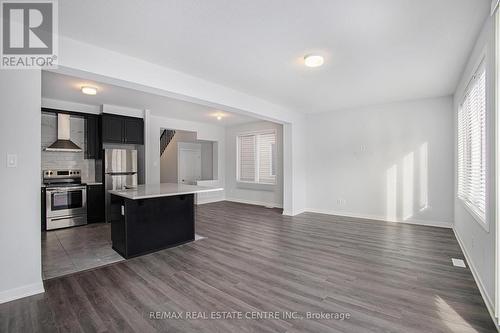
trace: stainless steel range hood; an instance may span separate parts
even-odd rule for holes
[[[70,140],[70,115],[66,114],[58,114],[57,117],[58,122],[57,127],[57,140],[44,150],[48,151],[69,152],[81,152],[82,150],[80,147]]]

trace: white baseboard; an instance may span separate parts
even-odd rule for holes
[[[216,197],[212,198],[205,198],[201,200],[197,198],[196,205],[200,205],[217,202],[224,201],[225,201],[225,198],[221,197]]]
[[[263,206],[266,207],[281,208],[283,207],[282,204],[266,202],[255,201],[242,199],[236,198],[227,198],[226,196],[226,201],[241,203],[246,204]]]
[[[40,282],[8,290],[0,292],[0,304],[4,303],[18,299],[34,295],[44,292],[43,282]]]
[[[500,327],[496,318],[495,317],[494,304],[485,289],[484,284],[468,253],[466,248],[459,234],[455,228],[453,228],[453,231],[461,249],[464,255],[470,270],[476,283],[490,315],[496,327],[498,332],[500,332]]]
[[[285,211],[285,209],[282,214],[282,215],[289,216],[295,216],[303,213],[307,211],[308,210],[302,209],[294,211],[287,211],[289,210]]]
[[[438,221],[420,220],[416,219],[400,220],[395,220],[397,221],[387,219],[385,216],[372,215],[368,214],[363,214],[340,211],[326,210],[320,209],[308,208],[304,210],[307,212],[323,214],[341,216],[355,218],[367,219],[376,220],[393,223],[402,224],[400,223],[428,226],[439,227],[451,229],[453,228],[453,224],[450,222]]]

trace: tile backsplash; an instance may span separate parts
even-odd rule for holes
[[[41,131],[42,137],[41,139],[42,143],[41,164],[42,170],[47,169],[64,169],[68,168],[81,169],[83,182],[92,182],[96,180],[95,169],[95,160],[89,159],[84,159],[85,141],[85,122],[84,118],[71,116],[70,121],[71,132],[70,132],[71,140],[83,150],[82,152],[52,152],[43,150],[57,140],[57,116],[54,114],[42,113],[42,126]]]

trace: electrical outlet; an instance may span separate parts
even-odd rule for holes
[[[7,156],[7,167],[10,168],[16,168],[17,166],[17,154],[12,154],[8,153]]]

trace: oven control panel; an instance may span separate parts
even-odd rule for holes
[[[43,173],[43,178],[46,179],[58,179],[77,178],[81,178],[81,170],[77,169],[56,169],[52,170],[44,170]]]

